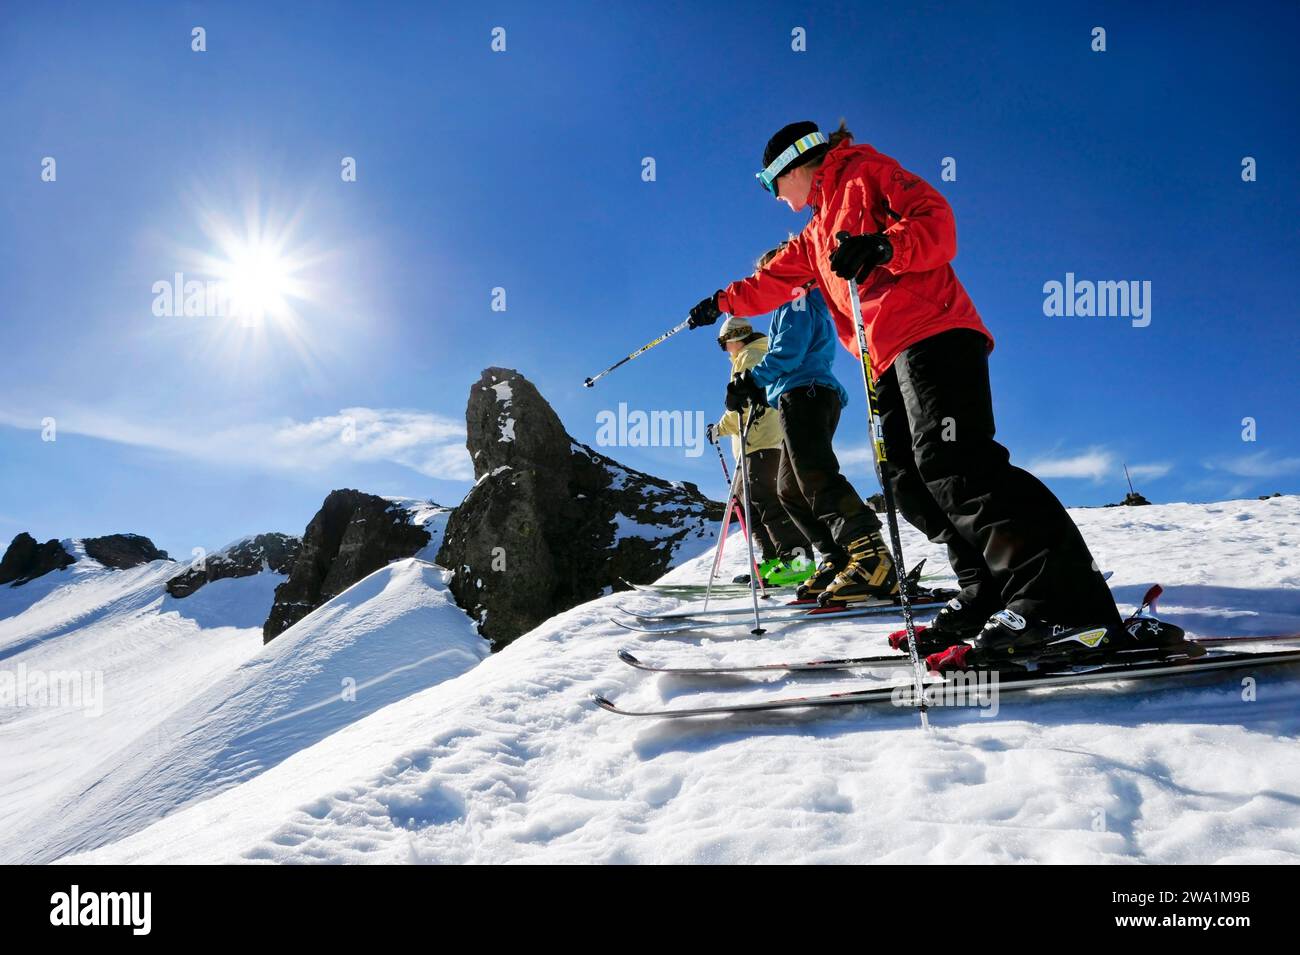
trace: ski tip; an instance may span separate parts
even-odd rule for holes
[[[617,708],[613,703],[606,698],[596,693],[591,693],[589,696],[591,702],[602,709],[612,712],[616,712]]]
[[[625,648],[620,648],[617,652],[618,658],[623,662],[634,667],[641,667],[641,661]]]

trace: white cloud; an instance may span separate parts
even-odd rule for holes
[[[1224,458],[1205,462],[1205,467],[1210,470],[1223,471],[1239,477],[1256,479],[1273,478],[1300,473],[1300,457],[1290,457],[1278,458],[1269,450],[1262,450],[1252,453],[1230,458]]]
[[[836,450],[836,456],[842,469],[850,469],[865,468],[869,470],[874,470],[874,449],[870,446],[857,446]]]
[[[1116,453],[1104,447],[1094,446],[1080,453],[1044,455],[1030,461],[1025,468],[1040,478],[1060,478],[1090,480],[1097,484],[1107,481],[1123,481],[1123,463]],[[865,469],[869,471],[874,467],[873,450],[870,446],[855,446],[836,450],[837,458],[845,470]],[[1129,473],[1133,480],[1156,480],[1169,474],[1173,469],[1173,464],[1165,462],[1128,464]]]
[[[1168,463],[1153,463],[1149,464],[1140,464],[1128,465],[1129,476],[1135,480],[1141,479],[1152,480],[1161,478],[1169,474],[1173,466]]]
[[[1087,479],[1098,483],[1122,473],[1116,457],[1113,452],[1099,447],[1094,447],[1078,454],[1066,456],[1048,456],[1034,459],[1026,466],[1029,471],[1041,478],[1054,478]]]
[[[472,466],[464,444],[466,435],[464,423],[435,414],[410,410],[351,407],[331,415],[300,422],[288,418],[272,422],[249,422],[214,432],[196,433],[189,423],[153,423],[119,418],[94,410],[74,410],[52,415],[60,432],[160,450],[228,466],[259,470],[323,470],[360,462],[391,462],[432,478],[455,480],[472,480]],[[40,430],[42,416],[21,416],[0,412],[0,422],[23,429]]]
[[[1025,468],[1040,478],[1081,479],[1099,483],[1124,479],[1124,463],[1114,451],[1100,446],[1094,446],[1084,451],[1071,455],[1054,455],[1044,456],[1031,460]],[[1173,464],[1165,462],[1127,464],[1128,472],[1133,480],[1156,480],[1169,474],[1173,469]]]

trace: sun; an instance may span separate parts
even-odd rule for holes
[[[300,321],[299,308],[315,300],[315,276],[320,266],[319,255],[310,251],[298,238],[300,213],[286,216],[268,209],[256,193],[242,199],[242,214],[228,212],[235,203],[197,202],[200,226],[209,246],[191,257],[195,271],[205,283],[214,284],[221,316],[234,320],[234,327],[291,331]]]
[[[348,298],[341,279],[345,257],[336,232],[306,200],[283,195],[273,202],[264,187],[234,180],[218,192],[209,184],[194,185],[189,201],[194,221],[185,239],[174,242],[168,253],[184,289],[192,288],[202,307],[195,315],[208,319],[200,324],[186,323],[185,331],[210,369],[235,376],[292,361],[303,374],[319,375],[322,354],[333,354],[338,331],[348,320],[338,312],[338,302]]]
[[[294,274],[294,263],[271,244],[257,240],[233,243],[227,251],[229,258],[216,270],[219,279],[223,282],[232,316],[247,324],[260,324],[269,319],[278,322],[283,322],[291,315],[290,299],[296,297],[297,291]]]

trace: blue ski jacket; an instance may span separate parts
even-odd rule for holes
[[[848,404],[848,394],[831,371],[836,351],[837,339],[835,327],[824,298],[818,289],[813,288],[802,298],[782,305],[773,313],[767,355],[750,369],[754,381],[765,388],[768,404],[775,408],[782,393],[794,388],[816,385],[832,388],[838,393],[842,407]]]

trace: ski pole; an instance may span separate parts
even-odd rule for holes
[[[729,482],[730,488],[727,504],[726,517],[724,521],[718,548],[715,552],[715,559],[705,597],[704,608],[707,609],[712,582],[721,565],[722,552],[732,511],[736,512],[737,522],[744,534],[748,534],[745,517],[740,514],[740,506],[737,499],[735,479],[740,477],[738,470],[735,478],[729,473],[721,447],[715,441],[715,447],[718,452],[725,479]],[[763,599],[768,599],[765,583],[759,574],[759,586],[763,593]],[[759,569],[755,565],[755,572]]]
[[[871,360],[867,345],[858,289],[854,278],[850,277],[848,283],[868,407],[868,420],[871,439],[875,452],[873,458],[885,505],[896,573],[905,573],[896,509],[891,485],[884,472],[883,464],[887,460],[876,392],[871,370]],[[910,597],[906,580],[900,580],[899,591],[910,660],[913,669],[917,702],[923,729],[929,730],[928,709],[924,693],[924,674],[917,649],[915,628]],[[836,237],[840,243],[849,237],[849,232],[839,232]]]
[[[685,329],[689,326],[689,319],[687,319],[596,375],[585,379],[584,386],[589,388],[594,386],[595,382],[627,362],[636,358],[640,355],[664,341],[668,338]]]
[[[720,461],[724,474],[724,478],[730,485],[731,481],[731,477],[728,471],[723,452],[719,443],[715,442],[714,445],[719,455]]]
[[[746,407],[746,416],[740,431],[741,458],[737,465],[737,471],[741,475],[744,506],[744,528],[751,568],[750,588],[755,624],[752,634],[757,636],[766,633],[761,626],[758,605],[758,582],[761,582],[761,575],[755,560],[752,535],[748,532],[752,525],[750,511],[750,494],[747,440],[750,427],[755,419],[754,406],[751,401]]]
[[[717,545],[715,549],[715,557],[707,584],[703,610],[707,610],[711,595],[712,586],[720,568],[726,539],[735,502],[736,482],[739,478],[739,472],[731,482]]]

